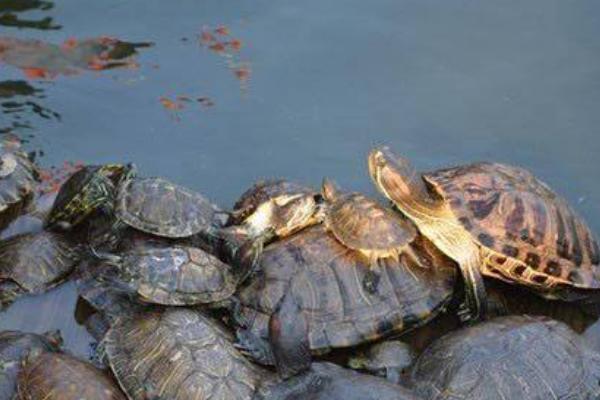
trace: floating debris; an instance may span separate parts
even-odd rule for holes
[[[26,77],[30,79],[52,79],[60,75],[66,76],[75,75],[86,70],[103,70],[115,68],[137,68],[138,65],[134,58],[138,49],[152,46],[152,43],[131,43],[108,37],[103,37],[80,40],[72,38],[59,45],[52,44],[36,40],[26,40],[9,37],[0,37],[0,62],[13,66],[22,70]]]
[[[201,108],[208,108],[214,106],[214,102],[208,97],[199,97],[195,99],[189,96],[185,95],[178,95],[173,98],[162,96],[159,99],[160,102],[165,109],[172,113],[176,120],[179,121],[180,120],[180,116],[179,112],[185,109],[187,104],[189,104],[195,101],[200,104]]]
[[[84,163],[81,161],[66,161],[60,166],[52,166],[46,169],[39,168],[39,178],[41,183],[38,187],[38,194],[41,195],[52,193],[57,193],[63,184],[70,176],[84,167]]]

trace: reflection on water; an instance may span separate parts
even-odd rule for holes
[[[45,98],[43,89],[34,87],[29,82],[22,80],[8,80],[4,81],[0,81],[0,106],[2,114],[6,117],[1,120],[8,120],[8,125],[0,126],[0,133],[9,133],[26,129],[32,129],[31,121],[29,119],[29,115],[33,114],[44,119],[60,121],[61,117],[60,114],[42,105],[35,100]]]
[[[56,30],[61,29],[61,26],[53,24],[53,18],[49,17],[45,17],[40,19],[34,19],[22,18],[17,14],[32,10],[49,10],[53,8],[53,3],[49,1],[31,0],[2,0],[0,3],[0,26],[35,29],[42,30]]]

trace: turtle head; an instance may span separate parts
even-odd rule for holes
[[[341,191],[339,187],[332,179],[328,178],[324,178],[322,184],[322,188],[321,192],[323,197],[326,201],[331,203],[336,201],[339,197]]]
[[[422,177],[412,166],[408,160],[397,155],[388,146],[382,146],[374,149],[369,153],[368,160],[369,173],[376,186],[382,193],[385,196],[396,204],[401,203],[406,199],[411,199],[419,201],[431,201],[428,190]]]

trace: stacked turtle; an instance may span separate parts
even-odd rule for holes
[[[326,178],[320,191],[284,180],[261,181],[246,191],[227,213],[198,193],[162,178],[139,177],[133,165],[111,164],[85,167],[71,176],[61,188],[50,209],[32,214],[44,217],[44,229],[14,234],[0,243],[0,300],[6,304],[22,293],[39,293],[64,281],[76,267],[81,300],[94,310],[79,319],[100,343],[95,367],[59,349],[55,335],[39,336],[22,333],[5,333],[11,347],[3,354],[0,339],[0,364],[11,371],[2,389],[24,399],[76,398],[139,399],[386,399],[553,398],[600,399],[600,357],[578,335],[596,318],[595,308],[600,292],[600,249],[592,232],[563,199],[525,170],[500,164],[482,163],[419,174],[386,147],[370,152],[368,164],[373,183],[392,204],[390,208],[361,193],[343,191]],[[0,174],[0,195],[4,179],[18,179],[22,188],[35,187],[35,166],[24,156],[12,152],[1,166],[16,173]],[[5,201],[7,225],[29,202],[26,188],[20,197]]]

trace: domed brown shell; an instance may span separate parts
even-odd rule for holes
[[[497,257],[494,263],[501,266],[508,259],[516,259],[525,265],[514,269],[514,275],[527,276],[532,285],[545,286],[562,285],[596,289],[600,288],[600,249],[596,238],[587,225],[568,204],[565,199],[556,194],[545,184],[524,169],[497,163],[478,163],[470,165],[442,170],[427,174],[423,176],[449,204],[457,219],[479,244],[506,257]]]
[[[188,237],[198,233],[210,227],[214,218],[215,210],[210,202],[203,196],[188,189],[161,178],[133,178],[128,181],[120,188],[116,203],[116,211],[118,216],[123,222],[141,231],[159,236],[175,238]]]
[[[352,346],[377,339],[395,333],[399,334],[425,323],[443,310],[452,297],[457,269],[454,263],[439,252],[430,242],[419,236],[409,245],[420,260],[417,264],[412,258],[400,255],[399,260],[385,259],[372,266],[354,251],[344,246],[320,224],[285,239],[273,243],[265,248],[260,260],[259,277],[238,290],[239,310],[234,315],[239,326],[239,335],[250,339],[248,348],[264,350],[269,348],[268,326],[270,317],[285,293],[292,290],[308,320],[310,348],[317,354],[326,352],[331,349]],[[369,293],[363,286],[364,276],[371,270],[381,278],[375,291]],[[264,359],[257,353],[252,353],[259,361],[268,362],[269,356]]]
[[[230,219],[229,224],[234,225],[242,224],[247,217],[254,213],[259,206],[264,203],[279,196],[287,195],[306,194],[311,195],[316,194],[313,189],[285,180],[267,180],[265,181],[260,181],[256,183],[241,195],[234,205],[232,214]]]
[[[18,383],[18,389],[19,399],[28,400],[79,400],[83,399],[106,400],[127,400],[124,395],[113,380],[102,371],[88,363],[75,358],[70,355],[52,352],[43,352],[39,354],[31,353],[19,374]]]
[[[120,384],[131,400],[162,399],[250,399],[266,374],[248,361],[233,347],[231,335],[218,324],[198,311],[182,308],[173,308],[140,314],[127,318],[121,318],[114,324],[105,337],[105,349],[111,367]]]
[[[343,244],[351,249],[366,251],[387,255],[386,253],[401,249],[413,240],[417,233],[413,224],[406,220],[401,219],[396,213],[383,207],[375,201],[359,193],[343,193],[338,196],[333,203],[328,206],[326,214],[327,225],[337,239]]]
[[[436,341],[420,355],[412,371],[413,386],[416,393],[426,399],[444,400],[477,399],[501,400],[508,399],[536,400],[549,399],[600,399],[600,388],[598,384],[600,355],[588,347],[579,336],[562,323],[542,317],[514,316],[500,318],[453,332]]]

